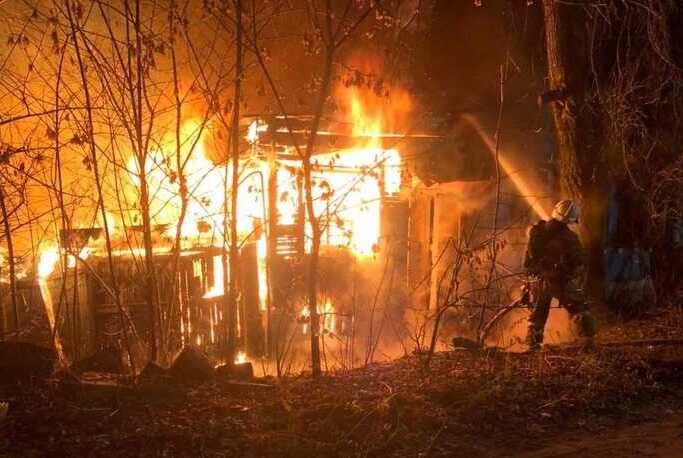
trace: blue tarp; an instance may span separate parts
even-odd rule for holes
[[[650,253],[639,249],[629,249],[608,247],[605,251],[605,260],[606,264],[605,268],[606,280],[610,282],[619,282],[638,281],[643,279],[650,275],[651,271],[651,257]]]
[[[619,235],[621,218],[622,204],[617,193],[613,191],[610,196],[606,223],[607,239],[611,242],[604,251],[605,272],[606,280],[606,300],[620,310],[624,311],[641,309],[656,302],[656,298],[651,278],[652,262],[651,251],[633,247],[618,246]]]

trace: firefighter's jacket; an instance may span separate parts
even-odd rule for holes
[[[585,255],[578,236],[566,224],[553,219],[547,221],[540,220],[529,230],[529,239],[525,256],[524,266],[530,274],[539,276],[544,279],[553,282],[565,282],[578,277],[582,272],[585,265]]]

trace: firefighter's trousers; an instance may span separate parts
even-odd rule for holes
[[[565,281],[552,281],[541,278],[533,284],[532,289],[534,301],[533,308],[529,320],[527,342],[531,348],[537,348],[543,341],[544,330],[548,317],[552,299],[557,298],[560,305],[566,309],[571,318],[575,333],[578,337],[591,338],[595,335],[595,323],[586,303],[582,289],[578,286],[578,282],[573,280]]]

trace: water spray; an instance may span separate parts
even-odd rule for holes
[[[539,218],[546,220],[550,218],[539,199],[533,193],[530,186],[518,172],[514,170],[513,165],[505,158],[498,154],[499,164],[505,173],[510,179],[519,192]],[[493,139],[485,130],[477,118],[470,114],[466,114],[461,117],[472,126],[482,139],[493,156],[496,157],[496,145]]]

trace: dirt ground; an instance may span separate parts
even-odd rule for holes
[[[608,418],[606,423],[594,425],[588,429],[582,428],[560,433],[541,441],[531,449],[514,453],[513,456],[535,458],[558,458],[582,456],[587,457],[647,457],[676,458],[683,457],[683,404],[676,401],[672,403],[645,405],[636,419]],[[623,322],[613,317],[601,317],[610,321],[604,323],[598,339],[604,342],[631,340],[664,339],[679,340],[683,332],[682,313],[677,309],[673,308],[658,314],[647,314],[638,319]],[[683,391],[675,395],[683,400]]]
[[[567,458],[579,456],[588,457],[644,457],[677,458],[683,457],[683,410],[663,412],[662,418],[652,419],[641,424],[631,425],[619,425],[588,435],[578,432],[563,434],[548,441],[548,445],[533,451],[526,451],[518,454],[519,457],[540,458]]]
[[[427,369],[420,354],[349,371],[328,374],[318,379],[304,376],[280,380],[269,378],[243,383],[219,377],[200,383],[182,383],[167,377],[152,378],[134,386],[78,385],[65,378],[0,390],[0,401],[9,402],[9,413],[0,423],[0,456],[229,456],[264,457],[352,456],[373,457],[528,456],[532,457],[683,456],[683,346],[671,344],[598,348],[594,353],[568,348],[552,348],[537,354],[513,354],[500,351],[450,351],[437,354]],[[670,319],[657,325],[667,329],[666,338],[676,338]],[[610,341],[631,333],[627,327],[605,336]],[[655,331],[637,337],[656,337]]]

